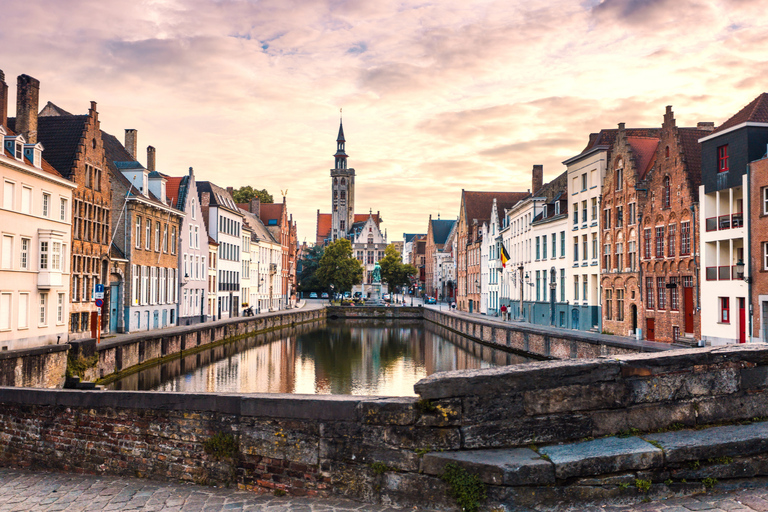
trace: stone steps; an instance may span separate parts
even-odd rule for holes
[[[545,446],[538,449],[522,448],[431,452],[423,456],[422,470],[426,474],[440,476],[446,464],[453,463],[476,475],[487,484],[495,486],[543,486],[576,478],[591,477],[620,473],[658,471],[669,469],[674,474],[677,468],[699,468],[700,464],[726,466],[731,464],[734,457],[744,458],[768,453],[768,421],[749,424],[714,427],[698,430],[686,430],[626,437],[609,437],[567,444]],[[743,475],[743,463],[735,465],[730,471],[723,468],[716,472],[720,478],[751,476],[768,472],[768,464],[760,458],[752,467],[751,475]],[[702,475],[713,473],[703,470]]]

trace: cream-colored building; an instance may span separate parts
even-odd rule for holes
[[[77,185],[65,179],[42,158],[43,144],[28,144],[21,135],[12,135],[0,124],[0,136],[3,140],[3,148],[0,152],[0,173],[3,189],[2,204],[0,208],[0,350],[11,350],[67,342],[68,338],[69,299],[72,192]]]

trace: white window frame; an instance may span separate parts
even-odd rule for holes
[[[16,183],[14,181],[6,180],[4,181],[3,198],[3,208],[9,210],[15,210],[15,187]]]
[[[39,313],[40,315],[38,319],[40,328],[47,326],[47,322],[48,320],[47,315],[48,311],[47,307],[48,303],[48,292],[41,292],[39,298],[40,296],[39,305]]]
[[[64,323],[64,314],[65,306],[64,308],[65,300],[65,293],[57,293],[57,324],[60,325]]]
[[[12,319],[11,317],[13,308],[12,307],[12,300],[13,296],[12,292],[2,292],[0,295],[0,306],[6,311],[0,311],[0,331],[10,331],[12,326]],[[7,321],[7,325],[1,322]],[[6,306],[2,303],[7,303],[7,306]]]
[[[50,193],[43,192],[42,197],[42,216],[48,218],[50,215],[51,197]]]
[[[39,266],[39,270],[48,270],[50,265],[49,251],[50,251],[49,241],[41,241],[40,244]]]
[[[154,248],[155,252],[160,252],[161,245],[160,234],[161,230],[159,221],[155,221],[155,233]]]
[[[67,206],[68,202],[67,198],[60,198],[60,220],[66,222],[67,218]]]
[[[768,187],[765,187],[761,190],[763,190],[763,213],[764,215],[768,215]]]
[[[20,213],[32,214],[32,187],[28,186],[22,185],[22,189],[20,209]]]
[[[17,319],[18,317],[17,329],[29,329],[29,305],[30,293],[26,292],[19,293],[19,303],[18,312]]]
[[[135,243],[135,248],[141,248],[141,236],[142,222],[142,218],[138,216],[136,218],[136,222],[135,229],[136,233],[135,238],[136,238]]]
[[[151,238],[152,222],[151,218],[147,218],[146,220],[145,231],[145,250],[150,250],[151,248]]]

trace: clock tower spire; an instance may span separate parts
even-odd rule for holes
[[[348,237],[348,233],[354,221],[354,189],[355,169],[347,167],[347,160],[348,156],[345,151],[345,139],[342,120],[340,116],[340,124],[336,142],[337,146],[334,156],[334,167],[331,171],[332,187],[332,227],[331,236],[332,240]]]

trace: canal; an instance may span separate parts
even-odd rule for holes
[[[425,376],[441,371],[484,368],[530,362],[525,356],[487,347],[424,320],[336,320],[330,319],[241,339],[141,370],[108,385],[108,389],[192,392],[339,394],[397,396],[414,396],[413,385]]]

